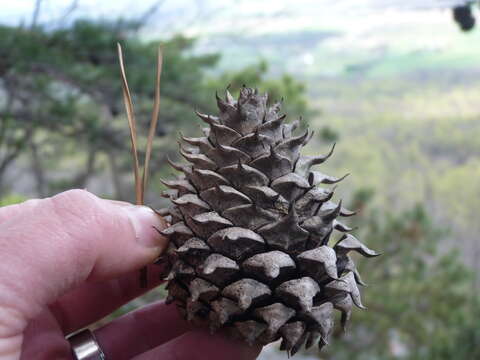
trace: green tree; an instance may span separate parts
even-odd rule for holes
[[[153,78],[156,49],[160,42],[141,42],[136,34],[137,26],[132,22],[98,23],[82,20],[65,29],[50,31],[40,28],[17,28],[4,26],[0,28],[0,75],[6,100],[0,110],[3,156],[0,165],[0,179],[8,166],[25,150],[32,151],[32,158],[37,180],[45,178],[45,164],[39,164],[50,157],[55,167],[59,166],[58,155],[83,157],[83,165],[78,172],[69,177],[70,186],[83,186],[96,169],[99,154],[109,155],[109,159],[117,170],[127,166],[118,155],[128,149],[128,139],[122,116],[123,108],[119,78],[118,62],[115,48],[116,42],[121,42],[126,49],[126,62],[129,68],[128,77],[135,97],[140,125],[147,123],[150,102],[153,96]],[[193,44],[192,40],[178,36],[165,42],[165,60],[169,69],[164,73],[162,90],[164,111],[158,133],[162,135],[178,125],[178,121],[193,119],[190,109],[195,104],[203,104],[203,69],[215,66],[217,55],[192,56],[187,53]],[[74,139],[75,146],[67,141],[69,137]]]
[[[479,356],[480,333],[476,320],[480,311],[478,295],[472,289],[472,275],[461,262],[456,251],[447,247],[443,238],[449,234],[435,226],[422,206],[418,205],[409,210],[395,214],[376,209],[369,209],[368,204],[373,195],[372,191],[364,190],[355,194],[353,207],[360,209],[355,221],[361,230],[359,235],[372,248],[384,254],[374,261],[364,261],[360,258],[357,267],[369,285],[362,297],[369,311],[355,311],[346,334],[336,333],[331,346],[319,357],[334,360],[411,359],[444,360],[451,359],[473,359]]]
[[[179,129],[190,134],[200,122],[192,111],[212,112],[215,107],[214,90],[223,91],[227,84],[245,79],[249,85],[272,91],[276,98],[281,93],[288,95],[294,113],[306,112],[305,90],[303,85],[286,76],[279,80],[268,79],[263,75],[266,64],[254,69],[250,67],[233,74],[213,75],[219,54],[196,54],[194,50],[195,40],[179,35],[163,41],[142,41],[138,35],[139,23],[135,21],[95,22],[88,20],[79,20],[64,28],[49,30],[42,26],[28,27],[0,26],[0,88],[6,100],[0,104],[0,188],[6,171],[22,154],[29,160],[37,188],[37,193],[41,196],[70,187],[84,187],[94,175],[111,184],[104,187],[115,188],[113,195],[117,198],[132,200],[131,187],[126,187],[125,178],[131,179],[128,132],[124,115],[116,47],[117,41],[123,45],[128,79],[135,105],[139,129],[146,129],[150,118],[154,88],[155,65],[157,48],[161,44],[164,50],[164,66],[161,89],[161,112],[152,167],[153,175],[165,172],[166,156],[177,157],[175,136],[169,136]],[[140,144],[145,142],[145,133],[141,133]]]

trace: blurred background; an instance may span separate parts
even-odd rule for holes
[[[159,179],[173,176],[164,159],[177,157],[177,133],[198,134],[201,127],[192,110],[215,112],[214,94],[229,86],[233,93],[243,84],[268,92],[272,99],[284,98],[284,109],[291,120],[302,116],[302,124],[316,130],[315,138],[306,149],[307,153],[324,153],[336,141],[336,152],[323,169],[333,175],[353,174],[338,187],[337,195],[359,212],[349,225],[358,226],[357,234],[384,256],[358,265],[369,286],[363,297],[369,311],[355,311],[346,336],[336,330],[330,346],[320,354],[316,350],[294,356],[298,359],[366,360],[377,359],[480,359],[480,277],[480,238],[480,28],[474,24],[480,17],[478,1],[434,0],[235,0],[141,0],[18,0],[14,2],[2,1],[0,13],[0,204],[5,205],[33,197],[44,197],[72,187],[86,188],[101,196],[130,201],[135,200],[127,122],[124,112],[115,42],[123,43],[128,76],[144,145],[153,100],[156,47],[164,45],[161,112],[152,162],[152,177],[146,203],[159,208],[165,204]],[[119,310],[117,315],[163,295],[159,289]],[[287,358],[270,345],[261,355],[261,360]]]

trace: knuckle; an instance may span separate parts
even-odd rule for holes
[[[33,208],[40,204],[43,201],[40,199],[31,199],[27,200],[22,204],[26,207]]]
[[[82,189],[72,189],[61,193],[53,197],[52,199],[59,198],[63,200],[81,201],[90,200],[96,198],[96,196],[86,190]]]
[[[51,198],[51,202],[54,209],[59,215],[64,216],[73,215],[78,216],[87,215],[98,208],[98,198],[94,195],[85,190],[79,189],[72,189],[74,190],[69,190],[54,196]]]
[[[85,229],[95,229],[97,226],[102,214],[102,207],[98,197],[85,190],[78,189],[74,189],[58,194],[50,199],[52,211],[55,216],[61,219],[62,223],[67,224],[66,228],[72,231],[78,230],[85,234]]]
[[[57,230],[61,229],[64,234],[62,237],[62,245],[68,254],[74,254],[76,255],[69,258],[72,268],[77,268],[79,272],[90,271],[88,264],[94,259],[98,229],[99,217],[101,217],[101,203],[98,197],[85,190],[77,189],[73,189],[58,194],[50,198],[50,211],[57,224],[61,224]]]

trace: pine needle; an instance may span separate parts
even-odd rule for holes
[[[147,141],[142,178],[140,180],[140,165],[138,155],[136,122],[133,104],[126,76],[121,45],[117,43],[122,82],[122,86],[124,101],[130,131],[131,149],[134,162],[135,191],[136,195],[136,205],[144,205],[145,190],[147,186],[150,160],[155,135],[157,126],[160,108],[160,83],[163,60],[162,51],[159,46],[157,57],[157,71],[156,75],[154,105]],[[146,288],[148,284],[147,279],[147,267],[143,267],[140,271],[140,284],[142,288]]]
[[[157,63],[156,76],[155,89],[154,106],[151,119],[147,142],[145,159],[142,179],[143,185],[142,190],[142,202],[147,186],[149,170],[149,166],[151,155],[152,148],[157,126],[159,116],[160,106],[160,82],[162,70],[163,60],[162,50],[159,46],[157,56]]]
[[[143,194],[142,183],[140,180],[140,168],[138,156],[137,145],[137,136],[136,121],[134,113],[134,109],[132,100],[129,88],[124,65],[122,49],[120,43],[117,43],[118,55],[119,59],[122,82],[122,87],[125,107],[130,131],[131,147],[132,154],[134,163],[134,169],[135,187],[136,201],[137,205],[143,205]]]

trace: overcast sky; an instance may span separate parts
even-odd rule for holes
[[[233,17],[246,21],[250,18],[265,15],[288,13],[291,18],[308,16],[313,21],[331,22],[347,18],[352,21],[360,21],[359,16],[369,14],[387,11],[394,12],[398,18],[406,15],[413,10],[446,8],[464,0],[297,0],[293,1],[289,0],[165,0],[152,17],[152,22],[163,17],[174,18],[179,22],[190,21],[192,17],[200,15],[204,16],[203,25],[208,25],[208,13],[223,14],[226,19]],[[136,16],[144,12],[159,0],[76,0],[77,5],[74,14],[79,17],[104,17],[111,18]],[[22,22],[28,23],[31,21],[35,0],[0,0],[0,22],[12,24]],[[70,0],[43,0],[40,15],[40,22],[54,22],[66,12],[74,1]]]
[[[402,51],[414,51],[420,49],[442,49],[449,48],[457,43],[460,32],[452,20],[451,6],[464,0],[163,0],[158,8],[153,12],[143,34],[150,37],[167,36],[172,33],[181,32],[188,35],[199,35],[203,39],[208,39],[207,33],[224,33],[250,35],[295,31],[334,31],[341,34],[325,45],[332,47],[375,49],[394,46]],[[77,0],[76,10],[69,16],[70,20],[80,17],[100,18],[137,17],[144,13],[159,0]],[[0,23],[16,24],[21,23],[30,24],[34,8],[35,0],[0,0]],[[75,0],[42,0],[39,22],[55,26]]]

